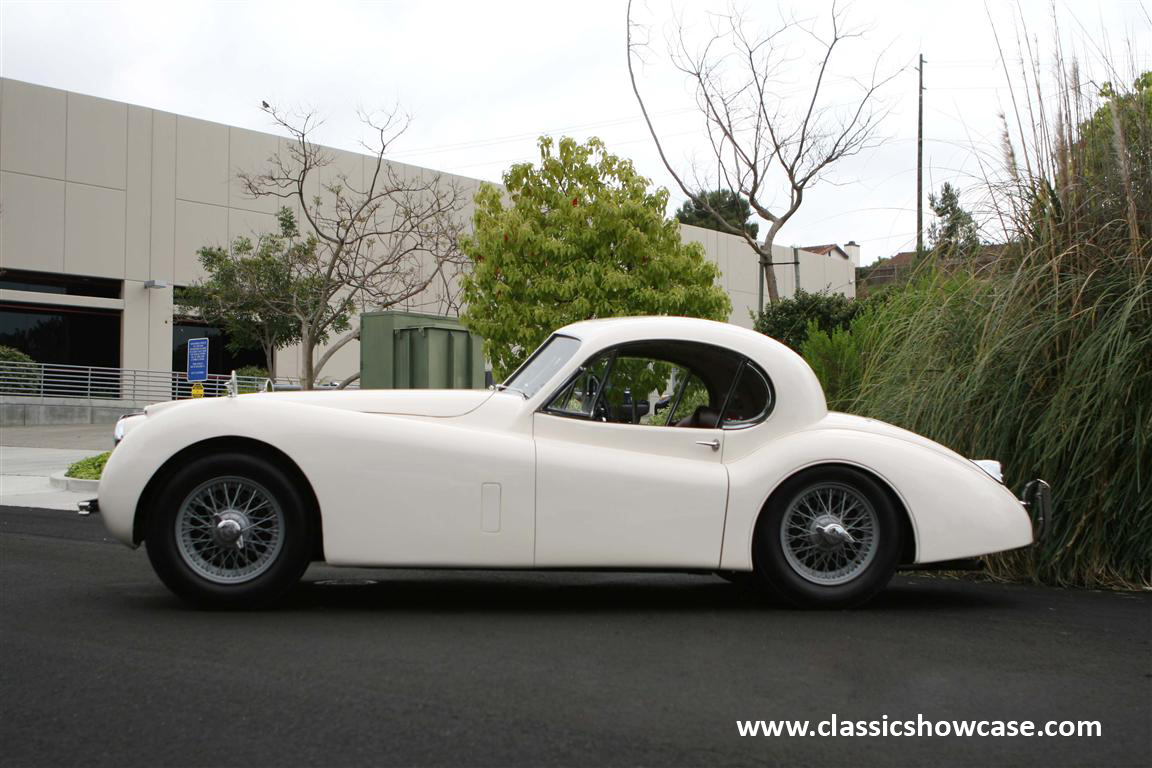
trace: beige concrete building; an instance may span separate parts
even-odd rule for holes
[[[193,323],[173,316],[173,287],[191,283],[200,276],[196,249],[275,229],[275,201],[245,196],[236,179],[237,170],[261,170],[270,155],[283,149],[286,140],[273,135],[7,79],[0,79],[0,343],[24,348],[40,361],[166,371],[179,369],[182,340],[205,332]],[[756,302],[756,258],[740,238],[686,225],[684,239],[701,243],[723,272],[723,285],[733,299],[732,322],[750,326],[749,312]],[[800,264],[775,267],[782,295],[791,295],[798,281],[806,290],[831,290],[853,296],[858,248],[823,253],[798,252]],[[326,174],[344,173],[358,183],[374,159],[368,156],[333,149],[336,161]],[[324,368],[325,377],[341,378],[358,369],[358,348],[350,343]],[[277,368],[285,376],[299,370],[299,349],[289,348],[277,354]],[[432,312],[443,304],[434,287],[404,308]],[[449,176],[463,187],[469,199],[480,181]],[[778,247],[776,262],[794,261],[792,248]],[[407,173],[428,173],[422,168],[398,166]],[[471,207],[461,214],[471,220]]]

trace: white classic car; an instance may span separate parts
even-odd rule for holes
[[[113,536],[132,547],[144,542],[154,569],[169,589],[199,606],[230,607],[261,605],[289,591],[313,560],[335,566],[531,569],[641,569],[712,572],[774,591],[797,605],[825,607],[860,605],[884,587],[899,566],[950,561],[1027,546],[1039,536],[1051,501],[1047,484],[1033,480],[1020,502],[1003,484],[996,461],[974,462],[916,434],[870,419],[828,412],[820,383],[802,358],[771,338],[733,325],[686,318],[646,317],[586,321],[557,330],[507,381],[490,390],[380,390],[268,393],[156,404],[117,423],[117,441],[93,503]]]

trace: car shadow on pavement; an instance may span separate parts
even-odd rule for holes
[[[384,611],[427,614],[483,612],[529,613],[607,613],[618,611],[697,612],[792,611],[790,604],[708,575],[557,573],[466,573],[383,571],[353,576],[323,574],[322,578],[308,578],[270,610],[285,611],[341,610],[352,611]],[[917,577],[900,577],[867,605],[867,611],[1001,610],[1014,608],[1021,597],[994,585]]]

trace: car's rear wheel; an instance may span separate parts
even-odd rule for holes
[[[151,564],[164,583],[177,595],[201,607],[228,608],[258,607],[280,597],[298,581],[310,561],[312,531],[306,501],[290,477],[274,464],[258,456],[230,453],[198,458],[171,476],[149,511],[145,526],[145,541]]]
[[[870,476],[849,467],[830,466],[809,470],[787,481],[770,499],[758,522],[754,544],[754,569],[760,582],[793,604],[803,607],[828,608],[852,607],[866,602],[885,587],[896,570],[902,548],[899,514],[885,492]]]

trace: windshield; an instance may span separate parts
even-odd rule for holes
[[[569,336],[553,335],[534,352],[532,356],[498,388],[516,391],[529,398],[536,394],[575,353],[581,344],[578,339]]]

